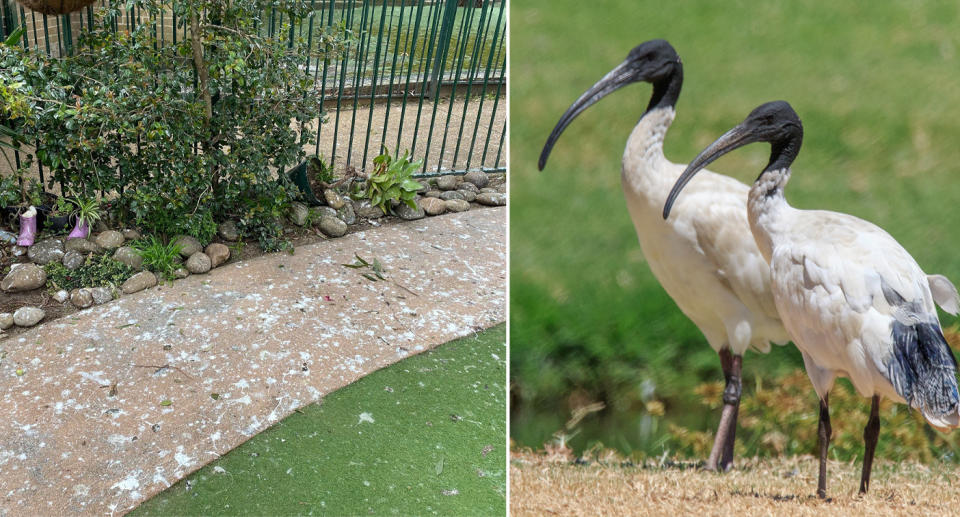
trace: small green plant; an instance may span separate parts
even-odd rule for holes
[[[115,289],[135,273],[134,269],[127,265],[112,258],[105,254],[92,254],[81,266],[73,270],[67,269],[61,262],[51,262],[44,266],[48,281],[54,289],[70,290],[83,287],[107,287]]]
[[[86,225],[92,228],[94,224],[101,220],[100,202],[96,197],[90,198],[76,197],[78,198],[66,198],[66,202],[73,206],[71,212],[76,218],[78,225]],[[61,205],[58,201],[58,207]]]
[[[31,179],[27,184],[24,193],[25,199],[30,205],[40,207],[43,203],[43,195],[44,191],[41,183]]]
[[[366,190],[360,193],[359,197],[369,200],[371,204],[380,208],[385,213],[389,213],[391,200],[400,200],[412,208],[416,208],[415,198],[418,190],[422,188],[421,184],[412,179],[412,174],[422,166],[422,160],[410,162],[408,158],[409,153],[405,152],[401,158],[393,159],[388,150],[384,148],[384,153],[374,158],[374,169],[367,182]]]
[[[325,185],[329,185],[334,182],[335,177],[333,173],[333,167],[329,166],[320,156],[312,156],[308,158],[307,168],[308,166],[308,173],[319,183]]]
[[[19,201],[21,197],[20,187],[15,177],[11,175],[12,176],[0,177],[0,209],[16,205]]]
[[[160,239],[151,235],[148,239],[144,239],[133,243],[133,247],[143,259],[145,268],[157,274],[161,277],[167,280],[173,280],[175,277],[173,273],[180,265],[179,261],[181,246],[172,242],[165,243]]]
[[[230,250],[230,257],[241,257],[244,249],[246,245],[246,242],[242,240],[239,240],[235,242],[227,245]]]

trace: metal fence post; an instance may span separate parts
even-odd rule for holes
[[[433,68],[427,89],[427,98],[434,98],[440,85],[445,65],[453,32],[453,26],[456,18],[457,10],[457,0],[445,0],[442,26],[434,58]]]

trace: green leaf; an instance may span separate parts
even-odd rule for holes
[[[171,406],[172,405],[172,401],[168,399],[166,399],[162,401],[161,400],[160,405],[165,407],[167,406]]]
[[[21,26],[14,31],[5,39],[3,43],[8,46],[14,46],[19,44],[24,32],[24,28],[25,27]]]

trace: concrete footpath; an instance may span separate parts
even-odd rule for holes
[[[270,254],[163,285],[51,322],[0,342],[0,517],[19,515],[120,515],[294,411],[378,369],[442,343],[506,320],[506,208],[487,208],[377,228],[296,249],[296,254]],[[381,263],[386,280],[370,281],[373,270],[343,267],[356,261],[355,256]]]

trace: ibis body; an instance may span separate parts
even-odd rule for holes
[[[627,207],[636,230],[641,248],[652,272],[683,313],[697,325],[712,348],[719,354],[726,381],[721,418],[707,468],[725,470],[731,467],[737,414],[741,390],[740,376],[742,356],[749,348],[768,353],[771,343],[786,344],[788,338],[777,313],[770,288],[769,268],[753,238],[746,218],[748,186],[731,178],[706,171],[691,183],[689,195],[680,200],[676,218],[666,221],[659,216],[671,187],[686,167],[666,160],[663,150],[664,137],[675,117],[675,106],[682,85],[683,73],[680,59],[670,44],[662,40],[652,40],[635,47],[624,61],[575,101],[561,118],[546,142],[539,161],[541,171],[556,140],[573,118],[606,95],[633,82],[645,81],[653,84],[653,92],[647,109],[630,134],[623,154],[621,179]]]
[[[873,454],[879,431],[878,405],[880,396],[911,405],[936,427],[949,428],[960,426],[960,399],[956,377],[957,364],[943,336],[934,302],[955,315],[959,306],[956,289],[944,276],[927,276],[908,252],[884,230],[862,219],[832,211],[795,209],[788,204],[783,192],[802,141],[802,124],[788,103],[781,101],[761,105],[742,122],[698,155],[678,180],[664,206],[663,217],[668,219],[674,200],[697,171],[728,151],[758,140],[772,143],[771,161],[750,188],[748,204],[750,227],[761,252],[770,265],[774,301],[788,333],[803,355],[805,368],[820,399],[820,475],[817,494],[826,496],[826,454],[830,436],[828,394],[838,376],[848,377],[860,395],[872,399],[871,415],[864,433],[866,450],[860,490],[867,492]]]

